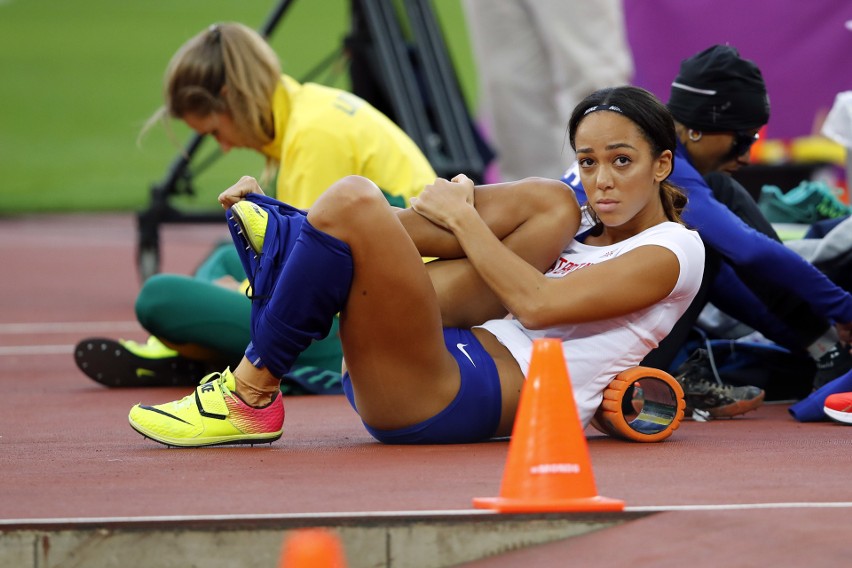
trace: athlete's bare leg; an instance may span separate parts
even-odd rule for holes
[[[359,413],[366,423],[378,429],[394,429],[418,423],[440,412],[454,399],[460,384],[458,366],[443,344],[443,326],[476,324],[505,312],[466,260],[458,259],[424,267],[421,255],[459,257],[462,252],[454,236],[411,211],[399,212],[388,205],[378,188],[366,178],[348,177],[333,184],[310,210],[308,220],[315,228],[341,240],[350,247],[354,268],[348,301],[341,313],[341,337]],[[540,270],[547,269],[574,233],[578,220],[575,200],[566,198],[564,186],[548,180],[531,181],[476,190],[476,206],[497,236]],[[234,372],[239,378],[238,393],[251,395],[253,387],[266,391],[275,381],[265,369],[255,369],[245,360]]]
[[[548,269],[577,231],[580,218],[578,206],[572,190],[561,182],[542,178],[529,178],[521,181],[477,187],[475,191],[475,206],[479,214],[503,243],[518,255],[543,272]],[[467,259],[463,258],[464,253],[452,233],[434,225],[410,208],[397,213],[422,256],[445,259],[429,263],[427,267],[438,296],[445,327],[470,327],[491,319],[503,317],[508,313]]]

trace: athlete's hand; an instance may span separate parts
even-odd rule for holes
[[[226,210],[244,198],[247,194],[255,193],[263,195],[264,193],[256,179],[250,176],[243,176],[238,182],[224,191],[219,195],[218,200],[222,207]]]
[[[474,182],[462,173],[449,180],[439,178],[432,184],[426,186],[422,193],[418,196],[410,199],[412,208],[435,224],[447,229],[451,228],[455,219],[459,215],[466,214],[474,205]]]

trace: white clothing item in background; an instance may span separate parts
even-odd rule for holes
[[[814,263],[821,263],[829,261],[852,250],[852,216],[839,223],[820,239],[802,239],[784,242],[787,246],[796,252],[809,262]]]
[[[622,0],[465,0],[464,6],[478,78],[479,94],[479,114],[486,122],[488,138],[496,151],[501,177],[505,182],[532,176],[558,178],[575,157],[566,136],[568,121],[575,106],[584,98],[600,88],[630,84],[633,72],[633,59],[627,40]]]
[[[825,119],[821,130],[823,135],[844,146],[848,149],[852,149],[852,91],[845,91],[837,94],[833,105]]]

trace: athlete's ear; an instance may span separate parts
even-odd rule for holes
[[[668,177],[672,170],[673,166],[673,153],[669,150],[664,150],[656,160],[654,166],[654,182],[660,182]]]

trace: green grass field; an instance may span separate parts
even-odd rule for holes
[[[94,211],[135,211],[148,204],[150,186],[161,179],[190,133],[180,122],[174,124],[178,147],[162,128],[155,128],[137,145],[140,128],[161,103],[162,76],[169,58],[183,42],[212,22],[236,20],[258,29],[279,0],[148,0],[144,2],[118,2],[111,0],[0,0],[0,170],[4,179],[0,189],[0,215],[42,212]],[[295,0],[270,40],[281,58],[284,70],[299,79],[340,46],[349,25],[348,0]],[[194,179],[199,195],[182,203],[189,208],[213,208],[218,192],[244,174],[261,174],[263,159],[249,151],[239,150],[217,159]],[[457,0],[435,0],[434,5],[458,69],[467,104],[473,105],[475,86],[462,11]],[[345,70],[331,70],[316,80],[347,88]],[[197,156],[204,159],[216,146],[209,139]]]

